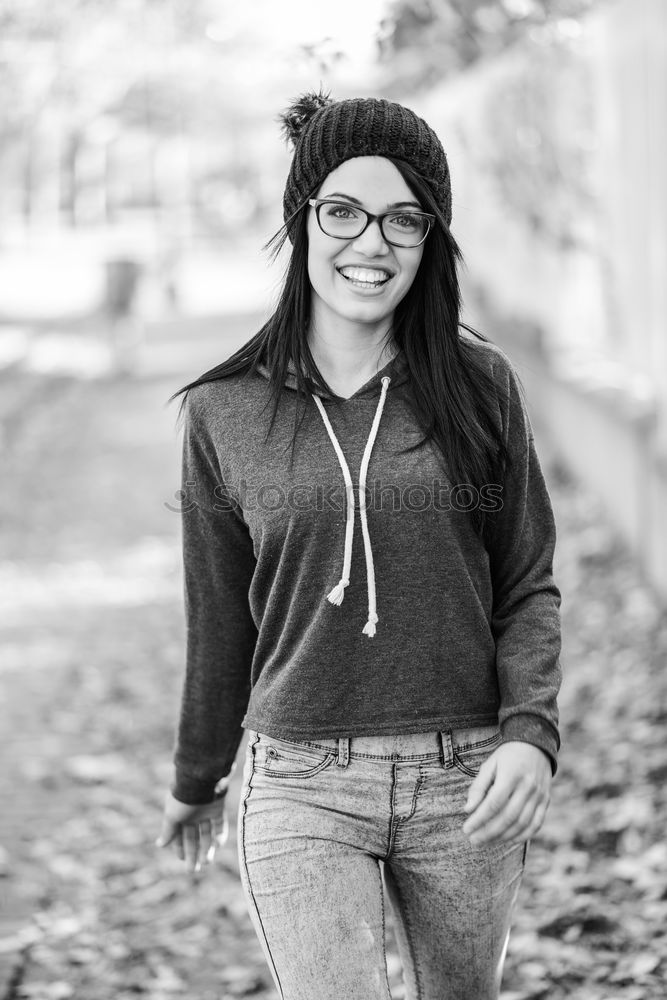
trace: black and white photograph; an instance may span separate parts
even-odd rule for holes
[[[0,1000],[665,1000],[667,993],[667,76],[667,4],[662,0],[282,0],[52,0],[0,0],[0,772]]]

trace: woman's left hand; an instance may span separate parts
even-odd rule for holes
[[[473,844],[501,842],[522,843],[533,837],[541,827],[549,804],[552,774],[550,760],[540,748],[526,742],[510,741],[500,745],[482,765],[470,788],[465,810],[470,814],[462,829]]]

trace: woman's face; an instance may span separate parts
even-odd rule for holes
[[[423,246],[408,248],[394,246],[385,242],[377,222],[371,223],[362,235],[354,239],[339,239],[327,235],[319,228],[314,207],[308,207],[308,270],[312,291],[312,309],[315,322],[336,320],[375,325],[390,320],[396,307],[407,293],[416,275],[423,253]],[[374,215],[398,208],[424,210],[393,163],[383,157],[365,156],[347,160],[330,173],[314,197],[332,199],[365,209]]]

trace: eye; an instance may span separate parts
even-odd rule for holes
[[[326,203],[324,207],[326,215],[329,218],[340,220],[340,221],[355,220],[359,219],[359,214],[351,207],[338,203]]]
[[[388,223],[393,227],[411,232],[415,232],[420,230],[422,226],[422,220],[420,216],[410,213],[402,213],[404,214],[393,215],[388,218]]]

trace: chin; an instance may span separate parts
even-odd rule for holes
[[[393,314],[393,310],[379,309],[369,304],[368,306],[357,306],[340,310],[339,315],[346,320],[356,322],[377,324],[387,320],[390,320]]]

